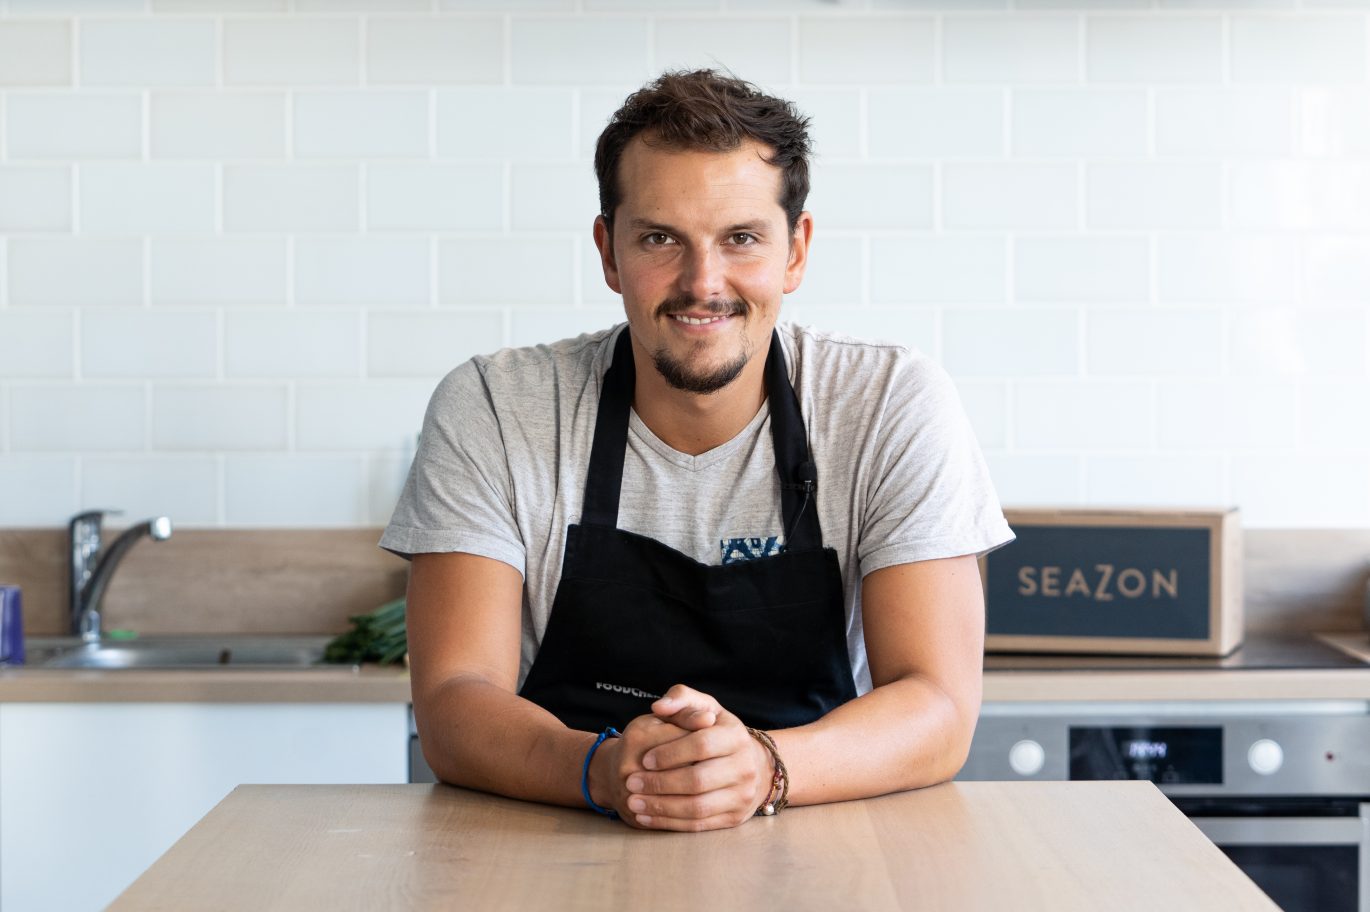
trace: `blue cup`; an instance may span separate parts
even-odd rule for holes
[[[21,588],[16,585],[0,585],[0,665],[22,665],[25,661],[25,653],[22,611]]]

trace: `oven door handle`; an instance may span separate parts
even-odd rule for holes
[[[1189,818],[1214,844],[1222,846],[1263,845],[1337,846],[1363,846],[1367,820],[1363,805],[1362,816],[1354,817],[1196,817]]]

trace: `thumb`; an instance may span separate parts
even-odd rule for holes
[[[707,695],[677,685],[652,704],[652,712],[659,719],[689,731],[695,731],[710,727],[716,723],[720,715],[718,703]]]

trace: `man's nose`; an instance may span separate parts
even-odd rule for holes
[[[726,295],[726,280],[724,263],[720,252],[712,247],[697,247],[692,249],[684,259],[679,280],[680,290],[688,295],[695,301],[703,303]]]

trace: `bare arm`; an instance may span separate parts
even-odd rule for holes
[[[583,760],[596,735],[568,728],[552,714],[516,693],[520,649],[522,581],[519,572],[503,562],[465,553],[433,553],[414,556],[409,583],[407,617],[413,703],[425,759],[442,781],[518,798],[568,806],[585,807],[580,787]],[[600,805],[617,808],[627,819],[625,778],[639,766],[643,752],[684,732],[649,716],[633,722],[623,739],[607,740],[595,754],[590,777],[591,794]]]
[[[899,565],[873,572],[864,579],[862,600],[865,637],[874,688],[806,726],[771,732],[790,774],[792,804],[812,804],[860,798],[934,784],[952,778],[964,762],[979,713],[984,630],[983,597],[975,557],[966,556]],[[731,804],[721,795],[699,787],[697,767],[734,766],[736,773],[717,772],[718,780],[733,782],[758,772],[762,780],[769,774],[769,756],[759,750],[735,716],[707,695],[678,687],[653,707],[662,718],[708,710],[716,712],[717,724],[646,752],[643,763],[651,771],[629,778],[635,794],[629,805],[647,816],[646,825],[674,829],[701,829],[733,825],[749,816],[753,807]]]
[[[984,631],[983,591],[974,555],[892,566],[869,574],[863,582],[862,613],[873,690],[807,726],[773,733],[781,754],[792,773],[791,802],[810,804],[864,797],[934,784],[952,778],[965,763],[981,702]]]
[[[515,694],[519,663],[522,578],[513,567],[498,561],[465,553],[415,554],[409,584],[407,617],[414,710],[426,761],[443,781],[522,798],[566,805],[581,803],[577,754],[581,759],[594,737],[567,729],[553,715]]]

